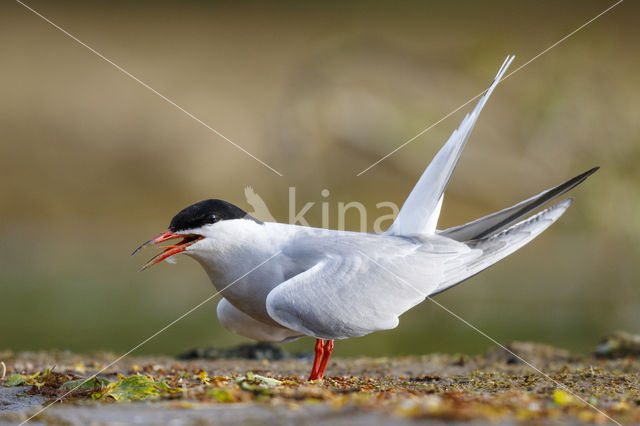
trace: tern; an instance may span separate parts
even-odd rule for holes
[[[182,239],[151,259],[143,269],[179,254],[186,254],[199,262],[222,297],[217,307],[218,321],[231,332],[263,342],[283,342],[309,335],[316,339],[314,360],[309,380],[322,379],[336,340],[366,335],[375,331],[396,328],[400,315],[428,298],[466,280],[524,246],[555,222],[568,208],[573,199],[568,198],[536,213],[539,208],[584,181],[597,167],[517,204],[466,224],[443,230],[436,229],[446,187],[479,114],[514,57],[508,56],[490,87],[436,155],[414,187],[390,228],[381,234],[339,231],[258,220],[231,203],[217,199],[201,201],[182,210],[171,220],[169,228],[137,249],[175,239]]]

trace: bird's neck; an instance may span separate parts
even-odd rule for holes
[[[265,260],[278,253],[282,248],[287,238],[286,232],[274,228],[274,224],[268,223],[263,224],[247,220],[231,220],[217,224],[213,235],[204,239],[188,254],[200,263],[205,270],[216,287],[223,286],[245,274]]]

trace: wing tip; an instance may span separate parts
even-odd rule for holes
[[[595,166],[579,175],[578,175],[566,182],[567,186],[567,191],[577,186],[583,182],[590,176],[600,169],[600,167],[599,166]]]
[[[515,58],[515,55],[507,55],[507,56],[494,79],[493,85],[495,85],[501,81],[503,76]]]
[[[597,166],[593,167],[587,171],[582,174],[586,177],[585,178],[591,175],[600,169],[600,166]]]

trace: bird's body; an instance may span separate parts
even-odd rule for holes
[[[263,223],[241,220],[220,224],[213,247],[202,245],[191,252],[191,256],[201,264],[225,300],[222,304],[228,303],[261,323],[275,327],[276,334],[272,337],[266,334],[256,336],[249,321],[242,327],[234,327],[236,333],[262,341],[279,341],[283,325],[293,331],[286,338],[308,335],[325,339],[337,339],[359,336],[381,329],[393,328],[397,323],[397,316],[432,293],[468,259],[476,258],[482,253],[456,241],[436,235],[424,239],[353,232],[336,231],[275,223]],[[294,321],[280,305],[291,296],[283,284],[293,279],[301,280],[300,286],[294,289],[296,309],[309,313],[330,305],[332,314],[318,316],[324,318],[316,324],[312,321]],[[415,276],[420,276],[422,282],[414,284],[423,288],[420,293],[401,283],[382,268],[386,269],[406,280],[415,281]],[[276,257],[226,289],[226,285],[246,273],[247,266],[252,267],[273,256]],[[407,300],[396,307],[392,306],[401,293]],[[221,322],[227,322],[222,314]]]
[[[570,198],[532,216],[533,211],[587,179],[595,168],[564,183],[508,208],[464,225],[440,231],[436,228],[445,189],[480,111],[513,58],[508,58],[489,89],[436,156],[418,182],[389,230],[382,234],[338,231],[270,222],[260,222],[232,204],[219,200],[206,200],[188,207],[175,216],[168,230],[143,245],[184,237],[181,243],[169,247],[146,265],[151,265],[179,253],[186,253],[199,262],[223,297],[217,311],[221,323],[232,332],[261,341],[284,341],[303,336],[316,337],[316,358],[310,379],[321,378],[333,346],[333,340],[365,335],[372,332],[397,327],[400,315],[425,299],[465,280],[517,250],[536,237],[564,213],[571,203]]]
[[[553,222],[571,203],[567,200],[509,231],[482,241],[460,242],[440,234],[411,237],[338,231],[274,223],[260,223],[243,219],[221,222],[216,228],[215,239],[206,239],[191,249],[189,254],[202,265],[214,285],[224,298],[218,312],[220,321],[235,333],[261,341],[281,341],[305,335],[323,339],[341,339],[365,335],[374,331],[394,328],[398,323],[398,316],[430,296],[465,280],[526,243]],[[274,258],[239,280],[249,269],[272,257]],[[248,316],[242,325],[238,323],[241,319],[234,309]]]

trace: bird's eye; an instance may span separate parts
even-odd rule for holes
[[[217,215],[213,214],[211,214],[208,219],[209,221],[209,223],[214,223],[218,221],[218,219]]]

